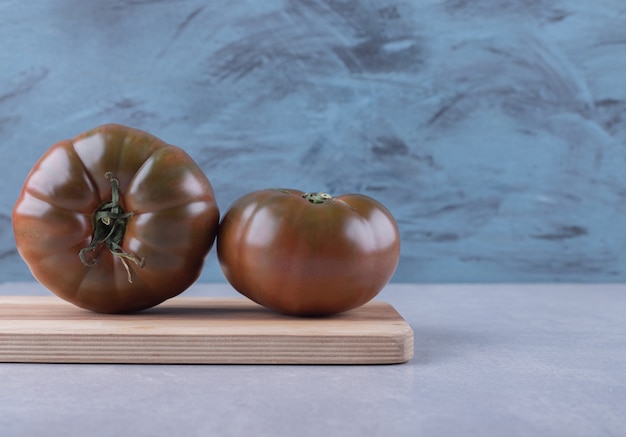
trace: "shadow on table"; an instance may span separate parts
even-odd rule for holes
[[[414,356],[411,362],[418,364],[431,364],[458,358],[462,358],[467,355],[478,349],[483,349],[495,343],[488,335],[477,332],[471,332],[442,327],[411,325],[414,332]]]

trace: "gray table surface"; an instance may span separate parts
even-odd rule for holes
[[[120,365],[0,364],[0,435],[128,436],[191,435],[386,436],[626,436],[626,285],[429,285],[391,284],[376,298],[392,303],[413,328],[415,335],[415,356],[410,362],[398,365],[356,366]],[[226,284],[197,284],[183,294],[187,296],[238,296]],[[49,294],[46,290],[33,283],[0,284],[0,294]]]

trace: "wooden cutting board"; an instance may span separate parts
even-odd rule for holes
[[[244,298],[178,297],[145,311],[128,315],[111,315],[99,314],[78,308],[54,296],[0,296],[0,362],[81,363],[278,364],[389,364],[406,362],[413,357],[413,330],[389,303],[374,301],[354,310],[327,318],[300,318],[281,315],[268,310]]]

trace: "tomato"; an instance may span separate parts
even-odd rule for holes
[[[390,280],[398,264],[400,252],[400,239],[397,224],[390,212],[379,202],[368,196],[357,194],[347,194],[336,197],[323,193],[310,193],[289,189],[266,189],[247,194],[235,201],[223,218],[217,234],[217,254],[224,276],[237,291],[258,303],[279,312],[299,316],[321,316],[339,313],[360,306],[375,297]]]
[[[181,149],[168,144],[145,132],[121,125],[107,124],[55,144],[39,159],[28,174],[12,213],[14,233],[17,249],[35,278],[56,295],[82,308],[105,313],[116,313],[137,311],[151,307],[181,293],[199,277],[206,256],[214,242],[219,222],[219,212],[210,182],[192,158]]]

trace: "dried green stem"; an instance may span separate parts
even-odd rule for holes
[[[309,193],[306,193],[301,196],[311,203],[318,204],[331,202],[335,200],[330,194],[322,192],[318,192],[314,193],[313,192]]]
[[[112,195],[112,199],[99,207],[94,216],[94,229],[91,242],[87,247],[81,249],[79,253],[79,257],[83,265],[89,267],[94,265],[97,261],[97,254],[91,262],[86,260],[85,255],[87,252],[94,251],[102,245],[106,246],[112,254],[120,259],[127,273],[128,281],[132,284],[132,278],[129,261],[142,268],[145,262],[145,258],[139,258],[134,255],[127,252],[121,247],[126,230],[128,219],[133,216],[132,212],[125,212],[120,204],[119,191],[119,180],[113,177],[112,172],[106,172],[105,177],[111,181]]]

